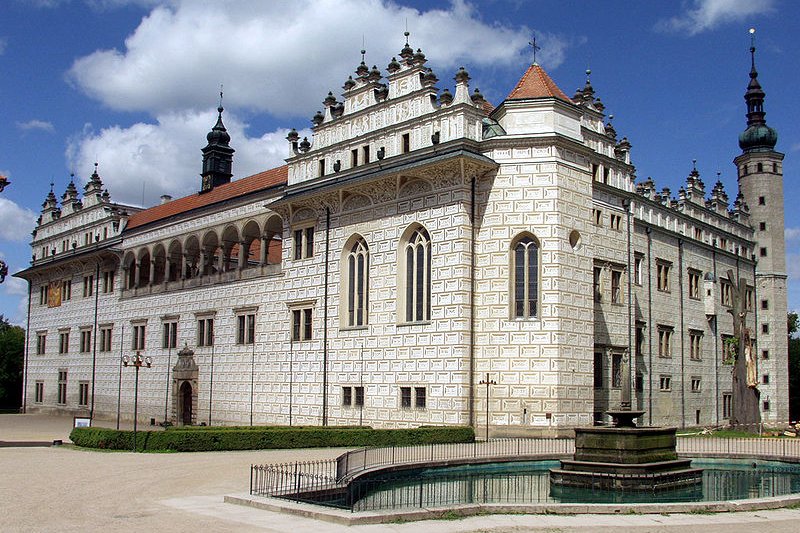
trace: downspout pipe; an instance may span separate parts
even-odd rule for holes
[[[679,310],[680,321],[679,325],[680,329],[680,340],[681,394],[681,427],[686,428],[686,384],[685,347],[685,333],[684,310],[684,287],[683,262],[684,244],[683,239],[678,239],[678,258]]]
[[[22,414],[26,413],[27,405],[27,394],[28,372],[30,353],[30,326],[31,312],[32,282],[29,278],[28,283],[28,299],[27,306],[26,329],[26,335],[24,359],[23,365],[24,367],[21,410]]]
[[[720,341],[718,333],[718,318],[715,313],[713,320],[712,332],[714,337],[714,362],[715,384],[715,424],[720,425],[720,407],[719,403],[720,399],[719,388],[719,366],[720,362],[719,345]],[[717,257],[716,253],[717,247],[717,242],[715,238],[712,242],[712,264],[713,282],[718,288],[717,269]],[[714,303],[716,309],[716,299]]]
[[[330,208],[326,206],[326,225],[325,248],[324,285],[323,349],[323,353],[322,414],[322,426],[328,426],[328,400],[327,396],[328,382],[328,316],[329,294],[329,269],[330,233]]]
[[[92,353],[92,377],[90,413],[89,418],[93,419],[95,404],[95,389],[96,377],[97,355],[98,318],[99,299],[100,261],[97,262],[95,274],[95,291],[94,314],[93,332]]]
[[[636,384],[634,379],[635,375],[633,370],[636,363],[633,350],[632,341],[632,316],[633,312],[632,289],[631,254],[632,250],[631,237],[632,228],[631,223],[632,222],[631,203],[630,199],[625,198],[622,202],[626,212],[627,242],[627,258],[626,262],[627,282],[627,315],[628,344],[627,348],[628,352],[628,389],[629,399],[628,409],[632,409],[633,391],[630,389],[635,389],[635,385],[631,388],[631,384]]]
[[[648,286],[647,290],[648,328],[648,411],[649,425],[653,426],[653,335],[652,312],[652,228],[646,227],[647,243],[647,266]]]
[[[470,340],[469,369],[469,393],[468,409],[469,425],[475,428],[475,317],[475,290],[476,278],[475,274],[476,264],[476,230],[475,226],[476,216],[476,178],[474,175],[471,180],[471,205],[470,209],[471,227],[471,240],[470,273],[471,277],[470,292],[470,332],[469,336]]]

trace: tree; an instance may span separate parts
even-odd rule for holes
[[[21,327],[12,325],[0,314],[0,409],[17,409],[21,406],[25,331]]]
[[[745,318],[747,314],[746,301],[747,282],[741,278],[735,278],[733,271],[729,270],[727,274],[732,288],[732,306],[728,311],[732,316],[737,349],[732,376],[732,394],[730,423],[734,428],[755,432],[759,429],[761,418],[759,408],[760,392],[757,387],[758,383],[755,368],[755,360],[751,332],[746,326]]]
[[[793,335],[798,332],[798,315],[795,311],[788,314],[788,331],[789,335],[788,344],[789,370],[789,412],[790,420],[795,421],[800,417],[800,338]]]

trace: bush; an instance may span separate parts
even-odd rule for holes
[[[472,427],[422,427],[414,429],[374,429],[367,427],[249,427],[245,428],[225,427],[185,427],[178,430],[152,431],[142,431],[137,433],[137,449],[141,451],[207,451],[279,449],[325,447],[396,446],[405,446],[425,444],[474,442],[474,432]],[[101,428],[74,428],[69,437],[76,446],[103,449],[128,450],[133,448],[133,432]]]

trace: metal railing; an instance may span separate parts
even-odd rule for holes
[[[509,460],[538,460],[574,454],[574,439],[497,439],[471,443],[427,445],[402,447],[364,448],[350,451],[333,460],[257,465],[251,465],[250,493],[254,495],[278,497],[339,507],[354,511],[371,509],[429,505],[433,502],[493,501],[487,486],[515,486],[515,500],[533,502],[546,500],[540,486],[549,486],[549,477],[543,481],[521,477],[513,472],[502,472],[485,476],[479,485],[466,474],[447,474],[453,478],[437,488],[419,478],[408,478],[401,472],[384,472],[374,475],[368,473],[390,467],[412,467],[431,464],[454,465]],[[683,438],[677,438],[677,453],[683,456],[747,457],[800,459],[800,440],[757,438]],[[382,490],[380,486],[390,482],[400,484],[389,490]]]

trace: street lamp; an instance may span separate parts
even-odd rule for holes
[[[139,370],[144,364],[148,368],[150,368],[152,364],[152,358],[149,356],[143,358],[138,350],[132,358],[127,355],[123,356],[122,362],[125,367],[131,365],[136,369],[135,378],[135,388],[134,411],[133,447],[133,451],[136,452],[137,434],[138,399],[138,392]]]
[[[489,437],[489,414],[490,392],[490,386],[498,384],[494,380],[490,380],[488,371],[486,374],[486,379],[479,382],[479,385],[486,385],[486,391],[487,389],[486,398],[486,440],[488,443]]]

